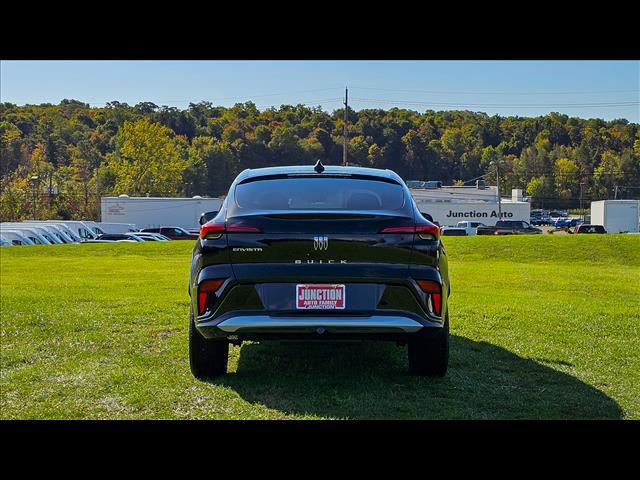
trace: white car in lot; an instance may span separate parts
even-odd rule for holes
[[[471,236],[476,235],[478,226],[486,226],[484,223],[475,221],[460,221],[462,222],[458,222],[456,228],[461,228],[465,230],[468,236]]]
[[[42,225],[46,227],[48,225],[54,226],[66,234],[73,242],[78,243],[84,240],[71,228],[65,224],[65,221],[57,220],[49,220],[45,221],[39,220],[27,220],[22,223],[31,224]]]
[[[42,225],[38,224],[8,222],[0,224],[0,228],[3,229],[14,230],[19,231],[29,238],[36,244],[60,244],[64,243],[61,239],[50,230]]]
[[[24,225],[28,226],[40,226],[45,228],[51,232],[51,234],[56,236],[62,243],[69,244],[78,243],[73,237],[73,236],[67,233],[63,227],[57,224],[47,223],[26,223],[25,221]]]
[[[90,226],[86,224],[82,221],[70,221],[66,220],[62,222],[70,229],[79,237],[84,241],[94,239],[99,235],[92,230]]]
[[[33,228],[30,228],[21,224],[7,223],[2,223],[0,226],[0,232],[11,230],[19,232],[33,242],[33,244],[39,245],[37,244],[48,245],[53,243],[43,236],[40,232]]]
[[[34,243],[26,236],[21,232],[16,230],[0,229],[0,235],[7,241],[12,245],[34,245]]]

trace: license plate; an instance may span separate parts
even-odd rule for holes
[[[312,309],[335,310],[345,308],[345,284],[298,284],[296,287],[296,309]]]

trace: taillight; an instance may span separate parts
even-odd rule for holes
[[[225,223],[214,223],[213,220],[202,225],[200,229],[200,239],[207,239],[205,238],[213,239],[220,238],[225,231]]]
[[[216,291],[221,286],[225,279],[215,279],[213,280],[205,280],[199,284],[198,289],[198,310],[200,316],[205,312],[208,298],[210,294]]]
[[[441,315],[442,301],[442,290],[441,286],[438,282],[429,280],[415,280],[418,284],[422,291],[430,295],[432,303],[432,307],[435,314],[439,316]]]
[[[227,232],[230,233],[259,233],[262,231],[258,228],[253,226],[243,225],[226,225],[223,223],[215,223],[213,220],[201,226],[200,233],[200,239],[216,239],[221,237],[223,233]]]
[[[416,225],[416,232],[421,239],[426,240],[437,240],[440,235],[440,229],[437,225],[431,224]]]
[[[424,240],[437,240],[440,234],[440,230],[438,226],[433,224],[422,224],[414,226],[410,226],[388,227],[383,229],[380,233],[389,233],[396,234],[413,233],[418,234],[419,237]]]

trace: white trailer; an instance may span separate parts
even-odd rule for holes
[[[591,202],[591,215],[590,224],[602,225],[608,233],[635,232],[639,232],[640,200],[603,200]]]
[[[199,229],[199,219],[202,213],[219,210],[224,199],[216,198],[205,198],[197,196],[192,198],[137,197],[130,197],[125,194],[118,197],[101,197],[101,221],[108,223],[126,223],[135,224],[139,229],[167,226],[180,227],[187,229]]]

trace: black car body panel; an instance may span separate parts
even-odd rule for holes
[[[448,311],[449,281],[446,253],[435,226],[420,214],[405,183],[394,172],[354,167],[327,167],[319,174],[311,166],[270,168],[243,171],[233,183],[217,216],[203,226],[200,238],[195,243],[191,265],[189,291],[196,330],[205,338],[228,338],[235,341],[250,339],[333,339],[338,338],[404,340],[424,329],[441,329]],[[301,309],[296,307],[296,285],[338,286],[345,296],[342,309]],[[200,289],[208,281],[214,283],[214,290],[204,295]],[[420,286],[430,282],[441,290],[430,293]],[[240,202],[236,197],[239,184],[242,192]]]

